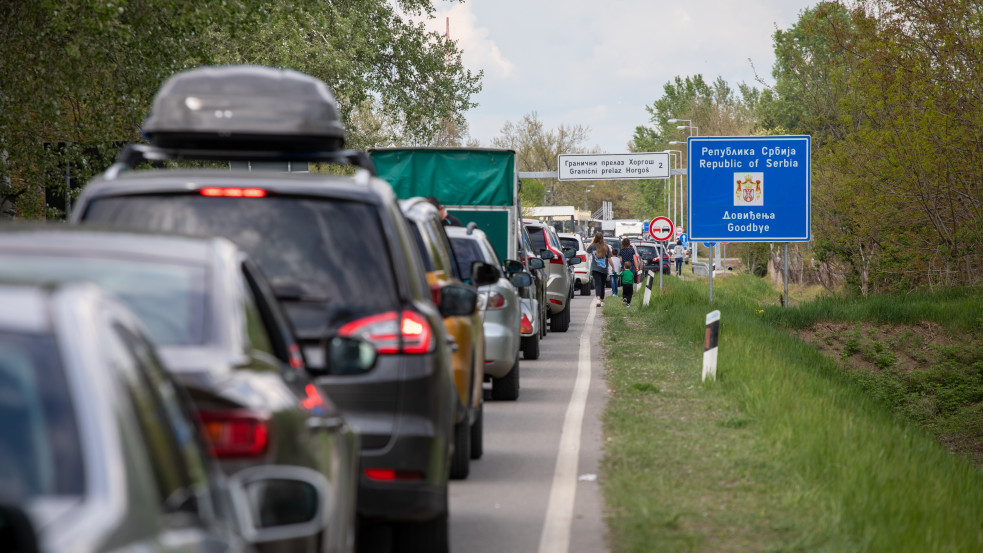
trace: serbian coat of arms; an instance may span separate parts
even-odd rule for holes
[[[763,173],[759,172],[757,173],[734,173],[734,178],[736,183],[734,201],[735,206],[763,206]]]

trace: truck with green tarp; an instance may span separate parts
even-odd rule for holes
[[[453,215],[465,225],[473,221],[488,237],[501,260],[519,258],[517,250],[520,218],[518,195],[519,185],[515,151],[506,149],[462,148],[398,147],[369,150],[369,154],[380,177],[391,184],[398,198],[403,199],[420,196],[434,196]]]

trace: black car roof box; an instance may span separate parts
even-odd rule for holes
[[[171,148],[237,150],[326,151],[338,150],[344,147],[345,134],[334,95],[324,82],[303,73],[260,66],[241,65],[202,67],[176,74],[166,81],[155,97],[150,115],[142,128],[153,146]]]

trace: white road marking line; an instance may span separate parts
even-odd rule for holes
[[[538,551],[540,553],[568,553],[570,538],[578,477],[577,472],[583,420],[591,375],[591,345],[590,340],[596,308],[596,304],[592,302],[580,339],[580,346],[577,377],[564,420],[552,485]]]

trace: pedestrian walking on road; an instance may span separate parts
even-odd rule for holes
[[[611,269],[610,274],[609,272],[613,298],[614,297],[618,297],[618,282],[620,282],[622,270],[620,257],[618,248],[612,248]]]
[[[674,256],[676,272],[676,276],[681,276],[681,270],[683,262],[685,256],[685,252],[686,248],[682,244],[681,240],[677,240],[676,246],[674,248]]]
[[[592,241],[586,251],[594,255],[591,267],[591,272],[594,282],[594,286],[597,299],[597,306],[603,306],[606,284],[608,277],[608,272],[611,265],[611,250],[604,241],[603,232],[596,232]]]
[[[636,250],[631,244],[628,237],[622,239],[619,255],[621,260],[622,271],[629,270],[637,276],[640,265],[638,256]],[[630,306],[633,293],[634,286],[633,282],[627,282],[622,281],[622,288],[623,302],[625,306]]]

